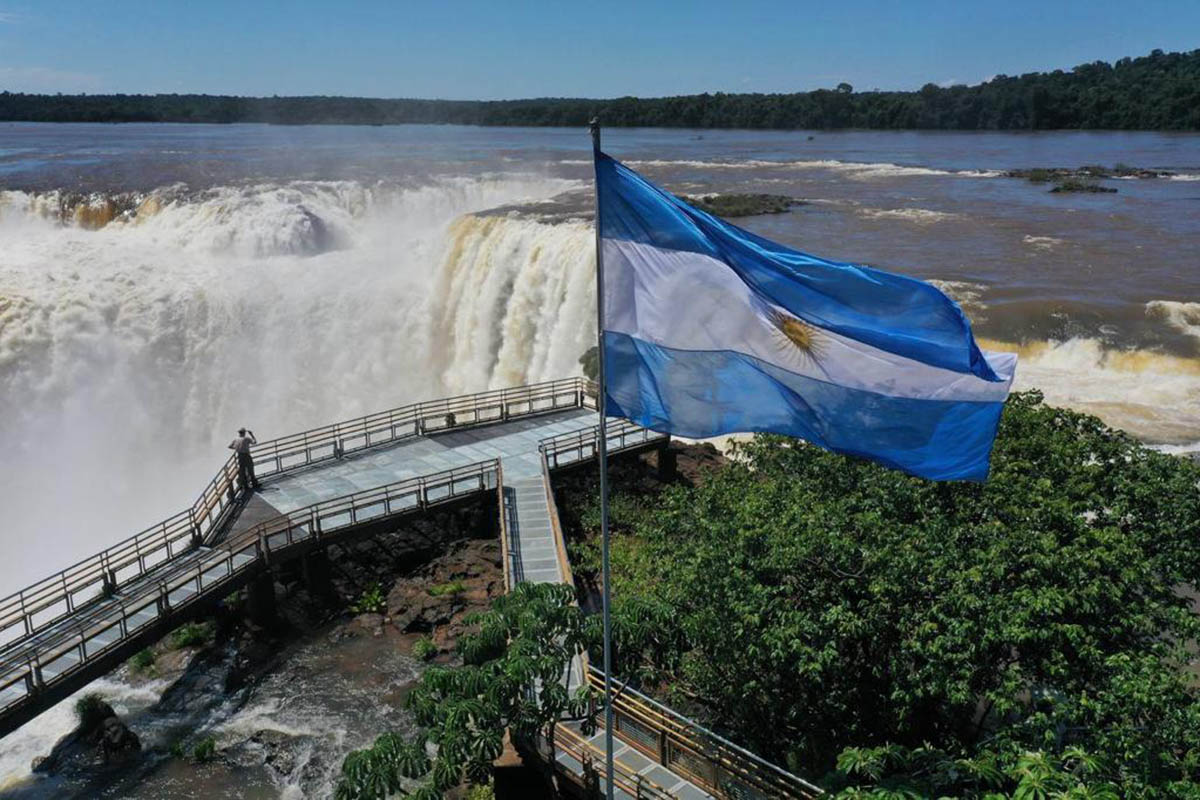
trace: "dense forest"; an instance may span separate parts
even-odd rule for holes
[[[251,98],[205,95],[43,95],[0,92],[0,120],[55,122],[170,122],[304,124],[387,124],[428,123],[503,126],[581,126],[596,115],[608,126],[789,129],[867,128],[876,129],[1028,130],[1045,129],[1200,130],[1200,50],[1171,54],[1156,50],[1146,56],[1080,65],[1071,70],[996,77],[979,85],[940,87],[931,83],[916,91],[857,91],[845,82],[834,89],[784,94],[707,94],[658,98],[574,99],[558,98],[494,101],[462,101],[333,97],[326,96]]]
[[[990,479],[982,484],[930,482],[782,437],[761,435],[736,446],[736,458],[707,472],[662,490],[630,461],[613,464],[611,497],[614,654],[616,668],[750,749],[848,798],[1200,798],[1200,689],[1196,676],[1200,620],[1184,587],[1200,586],[1200,465],[1149,450],[1097,418],[1045,405],[1038,391],[1010,395],[995,442]],[[556,486],[574,574],[583,587],[596,587],[600,565],[598,493],[594,471]]]

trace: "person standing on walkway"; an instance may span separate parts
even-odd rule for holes
[[[242,427],[238,432],[238,436],[230,443],[229,448],[235,451],[237,456],[239,479],[243,488],[250,490],[257,490],[261,487],[255,476],[253,459],[250,453],[251,446],[258,443],[252,431]]]

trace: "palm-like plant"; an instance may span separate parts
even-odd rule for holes
[[[587,684],[571,691],[562,683],[574,658],[592,646],[598,630],[574,603],[573,589],[563,585],[522,583],[509,594],[496,599],[489,611],[471,618],[478,631],[459,642],[463,667],[429,667],[405,702],[423,732],[408,740],[395,733],[383,733],[370,748],[350,753],[344,761],[336,795],[339,800],[372,800],[398,794],[413,798],[436,798],[463,780],[482,785],[490,779],[493,761],[501,755],[505,730],[520,742],[542,735],[552,739],[554,726],[565,716],[582,721],[588,731],[594,730],[595,693]]]

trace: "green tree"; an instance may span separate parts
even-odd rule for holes
[[[599,372],[598,347],[594,346],[586,351],[578,360],[585,377],[593,381],[597,380]]]
[[[1200,585],[1200,466],[1152,451],[1093,417],[1044,405],[1039,393],[1014,394],[1004,411],[987,484],[932,483],[780,437],[760,436],[740,448],[734,463],[694,487],[671,487],[652,501],[619,492],[614,498],[614,614],[628,630],[658,628],[653,648],[640,643],[617,662],[622,670],[640,672],[651,686],[666,685],[738,742],[816,779],[834,768],[844,748],[931,748],[957,759],[992,761],[1010,771],[1026,752],[1073,765],[1068,752],[1091,753],[1108,765],[1099,786],[1111,781],[1123,796],[1194,796],[1200,752],[1200,700],[1189,672],[1200,625],[1180,587]],[[584,583],[590,578],[586,556],[575,565]]]
[[[345,758],[335,796],[340,800],[382,798],[398,794],[432,800],[465,779],[476,786],[489,783],[493,761],[501,754],[506,729],[519,741],[541,735],[553,740],[553,727],[564,718],[583,720],[586,728],[593,726],[594,693],[587,685],[567,688],[565,681],[571,660],[597,638],[598,626],[575,605],[573,589],[562,585],[521,583],[509,594],[496,599],[489,611],[470,620],[477,632],[460,640],[462,667],[429,667],[405,701],[421,729],[419,734],[407,739],[391,731],[380,735],[371,747],[351,753]]]
[[[277,97],[247,98],[200,95],[42,95],[0,92],[0,120],[59,121],[253,122],[279,124],[380,124],[441,123],[487,125],[581,126],[597,115],[609,126],[764,128],[792,129],[848,126],[890,129],[915,128],[946,129],[1123,129],[1200,130],[1200,50],[1169,54],[1157,50],[1144,57],[1083,64],[1072,69],[1012,76],[1001,75],[975,86],[940,87],[929,83],[917,92],[854,92],[850,83],[840,83],[835,90],[771,94],[708,94],[653,98],[622,97],[611,99],[553,98],[500,101],[461,101],[327,97]]]

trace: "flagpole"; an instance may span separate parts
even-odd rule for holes
[[[613,718],[611,665],[610,568],[610,546],[607,473],[606,384],[604,333],[604,276],[602,250],[599,180],[598,168],[595,174],[595,227],[598,366],[598,394],[597,405],[599,420],[598,458],[599,462],[602,553],[603,668],[604,672],[606,793],[607,800],[614,800]],[[600,162],[600,126],[598,118],[593,118],[589,125],[593,146],[594,166]]]

